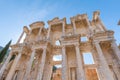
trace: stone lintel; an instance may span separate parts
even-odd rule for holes
[[[99,66],[96,64],[88,64],[83,66],[87,69],[95,69]]]
[[[109,40],[114,38],[113,34],[114,36],[114,31],[111,31],[109,30],[107,31],[103,32],[105,31],[97,33],[96,32],[93,36],[93,39],[96,40],[102,41],[101,40],[103,41],[104,40]]]

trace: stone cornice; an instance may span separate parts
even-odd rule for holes
[[[65,22],[66,24],[66,18],[60,19],[57,17],[56,17],[53,19],[48,21],[49,26],[50,25],[54,25],[59,24]]]
[[[100,39],[105,38],[113,38],[114,32],[115,31],[112,31],[108,30],[108,31],[96,33],[93,35],[93,39],[97,39],[100,38],[98,39],[102,38]]]
[[[74,34],[76,35],[71,34],[73,35],[68,35],[62,36],[62,40],[68,40],[73,39],[77,39],[81,36],[78,34]]]
[[[87,14],[80,14],[82,15],[79,14],[70,18],[71,22],[74,21],[78,21],[84,19],[88,19]]]
[[[37,21],[39,22],[35,22],[29,25],[31,29],[40,28],[40,27],[44,27],[44,25],[45,25],[43,21]]]

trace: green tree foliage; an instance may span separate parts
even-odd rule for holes
[[[57,69],[56,65],[55,67],[54,65],[52,70],[54,73]]]
[[[12,41],[11,39],[8,43],[9,44],[5,44],[7,45],[0,51],[0,62],[1,64],[5,56],[6,55],[10,45]]]

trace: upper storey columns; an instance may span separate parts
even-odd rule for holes
[[[76,21],[86,20],[86,25],[87,23],[88,27],[90,27],[90,23],[89,22],[86,14],[81,14],[83,15],[78,15],[70,18],[73,25],[73,33],[76,34]],[[85,24],[85,23],[84,22],[84,24]]]
[[[30,25],[31,31],[35,29],[39,29],[37,36],[38,34],[37,39],[38,40],[39,40],[41,35],[42,29],[43,29],[45,24],[43,23],[45,22],[40,21],[38,22],[33,23]]]
[[[66,22],[66,18],[60,19],[57,17],[49,21],[48,22],[49,26],[48,30],[47,39],[49,39],[50,35],[51,29],[53,25],[62,24],[62,34],[64,37],[65,33],[65,28]]]
[[[24,34],[24,32],[27,36],[29,34],[29,30],[26,25],[25,27],[24,25],[23,30],[23,31],[20,36],[17,42],[17,44],[20,43],[21,40]]]
[[[17,44],[20,43],[21,40],[24,34],[24,31],[23,31],[20,36],[17,42]]]

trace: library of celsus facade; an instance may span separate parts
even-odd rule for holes
[[[45,26],[44,22],[40,21],[32,23],[29,28],[25,26],[24,25],[23,31],[21,35],[16,44],[12,45],[11,46],[11,51],[8,57],[3,65],[0,70],[0,80],[120,80],[120,50],[116,43],[116,41],[114,37],[114,31],[110,30],[107,30],[100,18],[100,13],[99,11],[95,11],[94,13],[93,11],[93,16],[92,20],[89,20],[86,14],[82,14],[74,16],[70,18],[71,23],[67,25],[66,18],[60,19],[57,17],[53,19],[48,21],[48,28],[45,28]],[[24,33],[26,36],[23,42],[20,42],[23,37]],[[53,71],[53,66],[57,67],[57,71]],[[61,59],[58,60],[53,58],[57,56]]]

